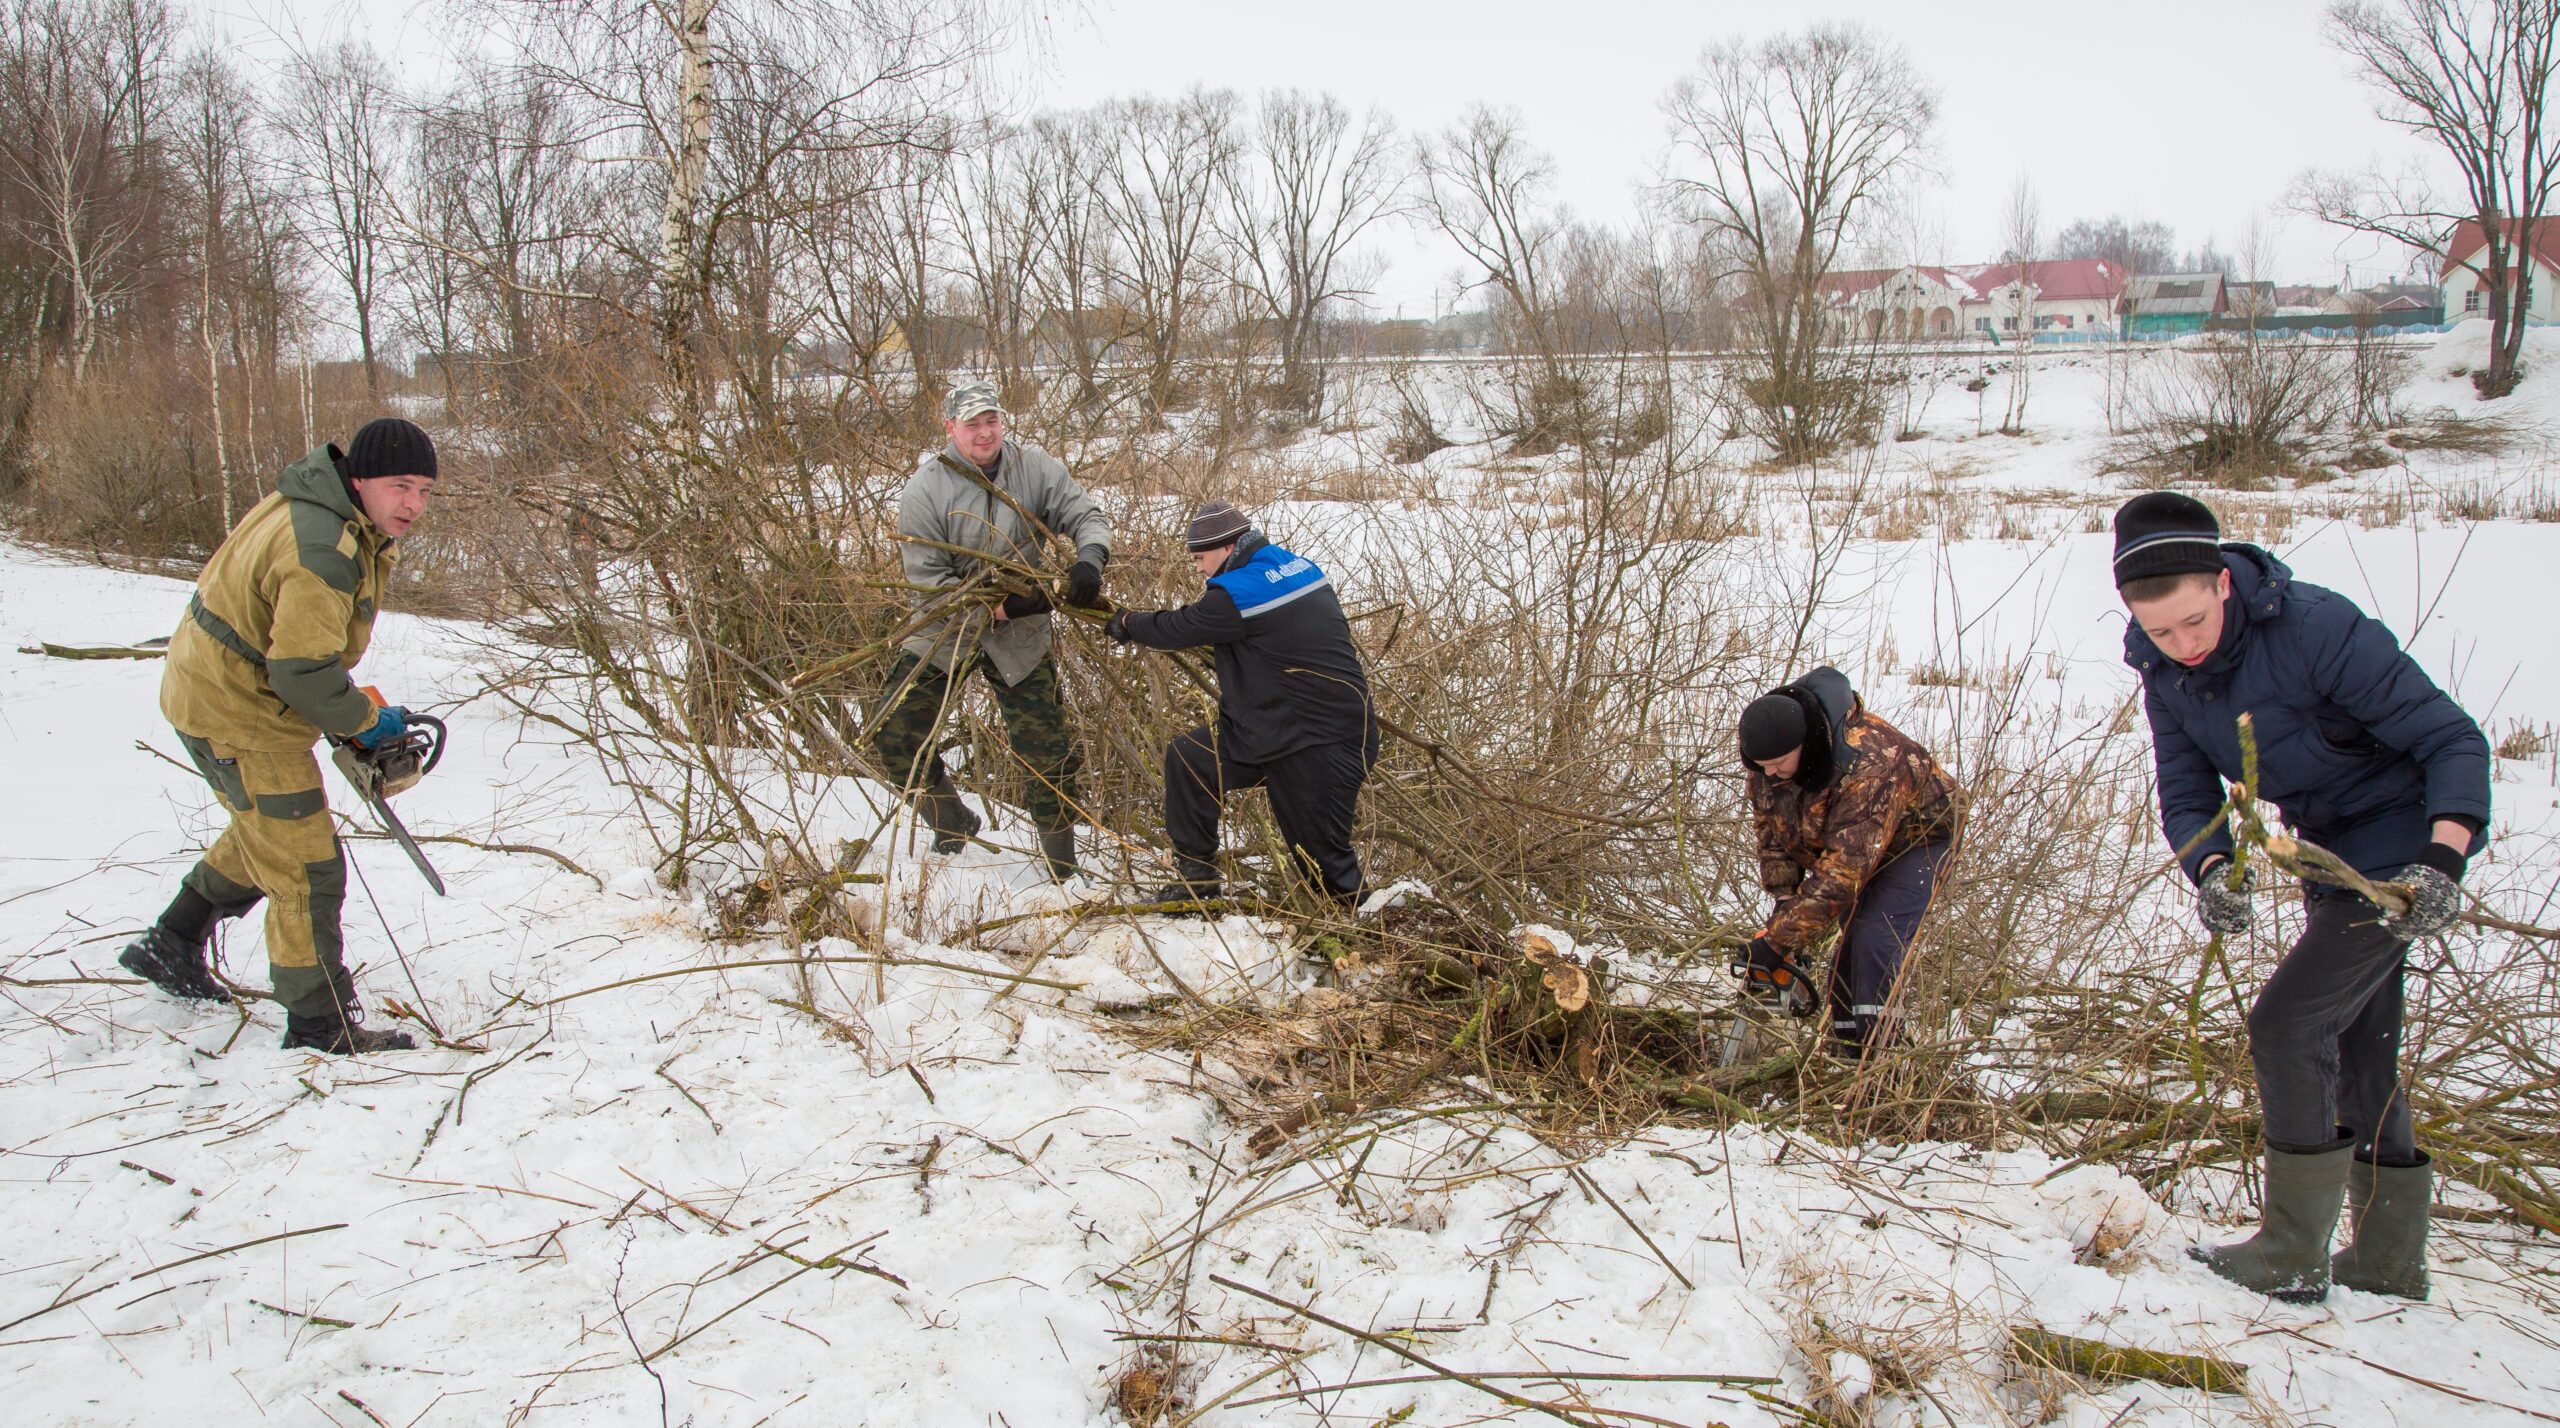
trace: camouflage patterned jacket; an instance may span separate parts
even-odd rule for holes
[[[348,674],[365,654],[393,559],[392,541],[358,510],[336,468],[337,448],[323,445],[296,462],[279,478],[277,491],[255,506],[208,561],[169,648],[160,691],[163,714],[179,731],[236,749],[286,753],[310,748],[323,733],[346,736],[364,730],[376,717],[373,702],[354,686]]]
[[[1783,950],[1801,950],[1821,940],[1849,915],[1865,882],[1894,858],[1925,843],[1954,841],[1960,825],[1960,796],[1953,782],[1921,745],[1867,711],[1842,673],[1825,665],[1786,688],[1828,732],[1827,751],[1807,745],[1806,764],[1793,779],[1773,780],[1751,767],[1745,780],[1756,826],[1762,885],[1780,901],[1763,936]]]

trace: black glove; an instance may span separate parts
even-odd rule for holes
[[[2407,885],[2411,903],[2404,913],[2382,919],[2382,928],[2405,941],[2418,941],[2443,935],[2456,925],[2463,903],[2458,881],[2466,863],[2463,856],[2440,844],[2431,844],[2420,854],[2420,860],[2400,869],[2391,880]]]
[[[2207,931],[2216,935],[2235,936],[2247,932],[2254,917],[2253,891],[2257,884],[2258,870],[2253,863],[2242,868],[2240,885],[2236,890],[2229,885],[2229,862],[2218,860],[2206,869],[2198,886],[2198,917]]]
[[[1088,560],[1079,559],[1070,566],[1066,573],[1066,604],[1083,608],[1094,608],[1100,604],[1102,573],[1100,566]]]
[[[1124,611],[1112,614],[1103,626],[1103,633],[1109,638],[1117,643],[1125,645],[1131,643],[1132,639],[1127,627],[1128,613]]]
[[[1007,619],[1019,619],[1050,611],[1053,606],[1046,591],[1036,590],[1030,593],[1009,595],[1002,601],[1002,608]]]
[[[1764,937],[1754,937],[1733,964],[1733,971],[1743,978],[1747,993],[1778,1000],[1790,1016],[1810,1016],[1815,1008],[1811,987],[1801,968],[1791,956]]]

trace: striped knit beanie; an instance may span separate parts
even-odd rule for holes
[[[2219,523],[2209,508],[2193,497],[2173,492],[2151,492],[2128,500],[2114,516],[2114,578],[2118,589],[2138,579],[2188,573],[2217,573],[2224,569]]]

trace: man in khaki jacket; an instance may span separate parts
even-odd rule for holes
[[[176,997],[223,1000],[207,962],[207,943],[218,919],[242,915],[263,899],[272,988],[288,1014],[284,1046],[344,1054],[413,1048],[405,1033],[366,1028],[342,954],[341,916],[346,874],[313,747],[324,734],[368,747],[403,732],[407,711],[378,705],[348,677],[366,650],[394,557],[393,544],[424,513],[438,472],[433,444],[415,424],[386,417],[360,429],[345,452],[325,445],[293,464],[208,561],[168,650],[160,703],[186,751],[231,816],[228,828],[184,877],[179,893],[153,926],[120,955],[120,964]]]
[[[981,826],[952,783],[938,746],[964,677],[983,675],[1006,723],[1009,743],[1027,783],[1025,798],[1050,875],[1062,882],[1078,874],[1074,830],[1080,768],[1052,654],[1052,598],[1045,586],[959,607],[909,633],[889,676],[889,693],[869,732],[884,766],[924,816],[939,853],[957,853]],[[901,494],[898,525],[904,571],[921,607],[950,598],[941,593],[997,568],[1019,581],[1021,569],[1040,569],[1052,538],[1076,550],[1059,594],[1069,605],[1097,608],[1112,538],[1105,516],[1060,460],[1036,446],[1009,438],[994,384],[973,379],[953,386],[943,404],[946,447],[925,455]]]

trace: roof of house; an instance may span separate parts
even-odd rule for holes
[[[2022,280],[2036,289],[2039,300],[2115,299],[2123,293],[2129,274],[2123,266],[2106,259],[2077,259],[1996,264],[1966,273],[1965,280],[1975,292],[1984,296]]]
[[[2148,274],[2131,278],[2124,294],[2127,311],[2146,315],[2209,314],[2219,311],[2223,304],[2224,277],[2219,272]]]
[[[2450,276],[2457,266],[2479,270],[2481,265],[2471,262],[2486,246],[2486,230],[2475,220],[2463,220],[2457,224],[2445,250],[2446,258],[2439,272],[2439,280]],[[2536,256],[2543,267],[2560,273],[2560,217],[2547,216],[2532,221],[2532,241]],[[2521,243],[2526,220],[2510,219],[2506,226],[2511,243]]]
[[[1974,295],[1970,286],[1950,268],[1931,265],[1905,265],[1900,267],[1879,269],[1836,270],[1825,275],[1819,289],[1836,301],[1845,301],[1876,289],[1905,272],[1913,272],[1953,290],[1960,300],[1969,299]]]

